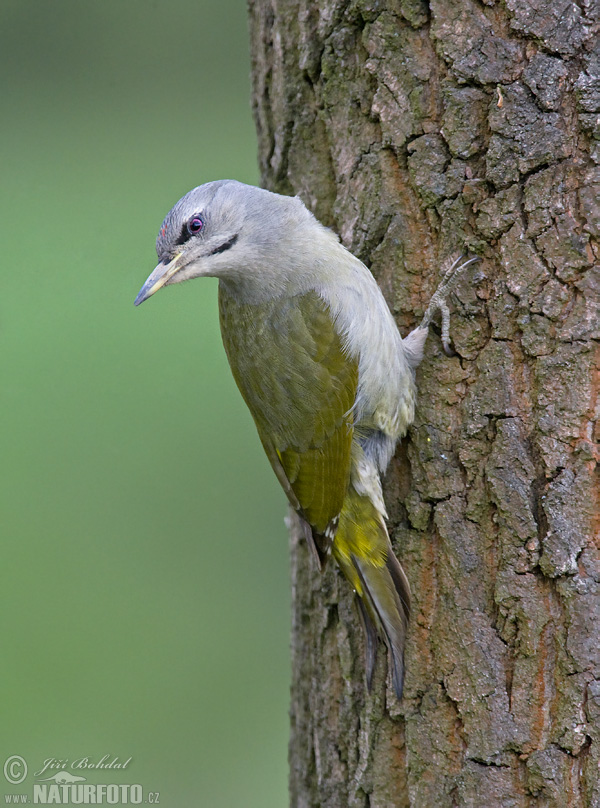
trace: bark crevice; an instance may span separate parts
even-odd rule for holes
[[[418,375],[419,403],[415,421],[384,483],[394,546],[415,593],[408,643],[405,700],[399,705],[386,682],[385,650],[381,646],[371,695],[365,690],[363,641],[350,593],[332,564],[319,577],[292,520],[292,733],[290,752],[292,805],[304,808],[408,806],[534,806],[590,808],[600,806],[600,486],[596,475],[599,389],[600,87],[599,12],[591,3],[449,0],[351,0],[252,0],[250,5],[254,98],[263,185],[274,191],[297,194],[372,269],[404,334],[419,321],[447,256],[473,249],[483,261],[462,278],[451,299],[454,357],[445,357],[433,328]]]

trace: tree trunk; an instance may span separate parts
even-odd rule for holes
[[[386,680],[385,650],[381,646],[372,694],[365,689],[363,640],[350,589],[332,563],[320,576],[292,524],[293,664],[290,759],[292,805],[299,808],[493,806],[600,806],[600,590],[598,480],[594,481],[594,422],[598,384],[598,238],[600,226],[600,54],[591,0],[430,0],[252,0],[250,6],[255,110],[263,184],[273,191],[297,194],[372,269],[404,334],[418,323],[447,258],[470,249],[484,259],[463,277],[450,301],[455,357],[442,354],[439,337],[432,332],[418,376],[419,401],[416,421],[393,461],[385,486],[393,542],[413,590],[404,700],[399,704]]]

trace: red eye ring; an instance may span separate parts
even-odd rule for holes
[[[190,218],[187,224],[187,229],[190,235],[197,235],[203,228],[204,224],[203,220],[200,215],[196,214]]]

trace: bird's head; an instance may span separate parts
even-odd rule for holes
[[[195,188],[178,201],[167,215],[159,231],[156,246],[159,262],[144,284],[135,301],[135,305],[142,303],[163,286],[202,276],[217,277],[238,285],[252,283],[252,278],[259,279],[263,287],[282,285],[281,271],[276,268],[290,263],[284,259],[286,251],[293,255],[293,243],[299,228],[310,227],[325,231],[298,198],[282,196],[232,180],[224,180],[209,183]]]

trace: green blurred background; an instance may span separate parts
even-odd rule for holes
[[[287,804],[287,747],[289,584],[284,498],[264,458],[252,424],[229,373],[218,330],[215,281],[205,280],[167,289],[136,310],[132,299],[155,264],[154,239],[165,213],[192,186],[222,177],[257,183],[256,144],[251,114],[246,8],[239,0],[2,0],[0,15],[0,108],[2,273],[0,301],[1,493],[1,667],[0,754],[25,756],[31,770],[19,788],[2,781],[0,793],[31,793],[34,772],[45,758],[134,757],[126,773],[88,773],[88,782],[140,783],[168,808],[192,806],[266,808]]]

